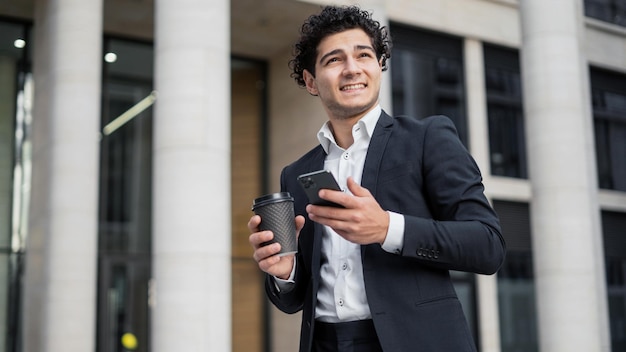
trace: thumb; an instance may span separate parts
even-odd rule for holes
[[[297,238],[298,236],[299,238],[300,232],[304,226],[305,222],[305,220],[304,216],[300,215],[299,215],[295,218]]]
[[[365,188],[360,185],[356,182],[354,181],[353,177],[348,177],[347,182],[347,184],[348,188],[353,195],[358,197],[362,197],[371,196],[371,194],[368,189]]]

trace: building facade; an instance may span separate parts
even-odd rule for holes
[[[384,72],[381,104],[387,112],[421,118],[438,113],[453,118],[461,138],[482,169],[487,195],[500,217],[508,249],[504,267],[493,277],[453,272],[454,284],[481,352],[626,351],[626,0],[372,0],[356,1],[290,0],[68,0],[7,0],[0,3],[0,352],[43,351],[296,351],[300,316],[278,313],[264,298],[261,274],[251,256],[246,225],[253,197],[278,190],[279,170],[316,144],[315,133],[326,119],[319,103],[291,80],[287,65],[301,22],[325,4],[358,4],[390,28],[394,44],[389,72]]]

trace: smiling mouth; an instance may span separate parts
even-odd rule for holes
[[[365,88],[367,86],[364,84],[350,84],[352,85],[347,85],[340,88],[341,91],[345,91],[361,89]]]

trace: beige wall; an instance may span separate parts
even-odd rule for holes
[[[609,25],[597,20],[586,18],[585,46],[587,58],[590,65],[601,67],[624,73],[626,73],[626,40],[623,39],[626,37],[626,28]]]
[[[318,144],[316,136],[317,131],[326,120],[326,115],[317,97],[312,96],[304,89],[299,87],[291,77],[287,63],[290,59],[291,48],[270,60],[269,65],[269,80],[270,84],[269,99],[269,134],[268,138],[270,166],[270,191],[277,191],[279,187],[279,180],[280,172],[284,166],[294,161],[307,151]]]

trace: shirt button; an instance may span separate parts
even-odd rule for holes
[[[338,304],[339,306],[343,306],[344,304],[344,300],[343,299],[339,299]]]
[[[347,263],[343,263],[342,268],[342,270],[346,270],[348,266]]]
[[[349,152],[348,154],[347,152],[343,154],[343,158],[344,160],[348,160],[349,158]]]

